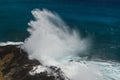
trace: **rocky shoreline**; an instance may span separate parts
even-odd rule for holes
[[[0,80],[65,80],[65,78],[62,74],[60,69],[52,66],[48,68],[52,71],[51,74],[48,75],[48,72],[46,71],[39,73],[38,73],[34,75],[30,75],[29,73],[33,68],[33,66],[40,65],[42,65],[39,61],[35,60],[31,60],[28,58],[28,54],[23,50],[20,47],[20,45],[7,45],[3,46],[0,46]],[[57,75],[54,75],[55,74]]]

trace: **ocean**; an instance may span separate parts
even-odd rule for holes
[[[61,63],[60,59],[64,60],[65,56],[69,56],[70,54],[72,57],[74,52],[74,56],[85,57],[86,57],[87,54],[88,60],[96,60],[100,61],[102,60],[106,62],[109,61],[114,61],[119,63],[120,61],[120,4],[119,6],[120,2],[119,0],[68,0],[46,0],[48,1],[42,0],[16,0],[12,1],[8,0],[0,0],[0,42],[5,42],[9,41],[16,42],[25,42],[24,46],[27,52],[30,53],[30,58],[35,58],[39,60],[43,58],[48,58],[48,62],[44,64],[47,65],[53,63],[61,68],[64,68],[62,69],[67,75],[67,71],[64,71],[65,67],[63,67],[63,63]],[[89,65],[93,64],[95,65],[100,65],[100,70],[102,70],[103,74],[107,76],[100,80],[120,80],[120,75],[114,76],[119,73],[119,69],[120,65],[119,66],[118,64],[116,68],[116,62],[113,66],[112,62],[111,64],[107,63],[99,63],[91,62],[87,64]],[[64,63],[68,67],[69,66],[73,66],[73,70],[75,67],[71,64],[67,65],[69,64]],[[68,74],[69,77],[74,80],[79,80],[78,78],[76,79],[72,77]],[[92,77],[95,74],[93,73],[91,80],[97,80]],[[81,67],[84,66],[78,63],[79,67],[83,68]],[[53,59],[51,61],[51,55],[54,55]],[[80,78],[86,80],[90,80],[85,78]],[[75,64],[77,67],[77,63],[72,63]],[[46,56],[46,54],[50,56],[50,57]],[[108,74],[110,73],[116,73],[114,74]],[[89,71],[86,75],[88,74],[89,76]],[[60,27],[60,29],[58,28],[56,27]],[[59,66],[58,62],[60,62]],[[77,75],[80,73],[76,73]],[[112,68],[113,72],[111,70]],[[113,75],[113,77],[110,76]],[[40,53],[42,54],[37,54]],[[65,53],[66,55],[63,54]],[[37,56],[39,55],[40,57]],[[106,70],[105,72],[103,71]]]
[[[52,11],[55,12],[62,17],[62,18],[66,23],[72,27],[70,28],[75,28],[80,31],[83,35],[84,36],[91,35],[93,39],[94,46],[94,50],[90,53],[95,54],[100,54],[101,57],[107,56],[107,58],[116,60],[120,60],[120,14],[120,4],[119,6],[120,1],[118,0],[104,0],[94,0],[90,1],[84,0],[86,1],[78,0],[73,1],[71,0],[50,0],[46,1],[42,0],[16,0],[12,1],[6,0],[1,0],[0,3],[0,42],[13,41],[24,41],[27,36],[28,38],[29,34],[27,31],[28,26],[29,27],[27,23],[32,19],[33,19],[31,12],[33,9],[37,8],[42,9],[44,8]]]

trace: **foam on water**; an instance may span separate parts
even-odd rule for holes
[[[98,70],[102,73],[100,74],[103,74],[104,79],[102,80],[119,80],[120,78],[120,63],[114,62],[102,62],[90,61],[91,66],[92,65],[96,65],[97,69],[100,69]]]
[[[36,66],[37,70],[36,68],[35,72],[29,72],[32,74],[38,73],[43,71],[47,69],[46,66],[56,66],[60,68],[69,79],[74,80],[116,80],[120,79],[120,78],[119,74],[116,79],[116,77],[109,77],[111,73],[107,73],[107,67],[104,68],[104,64],[97,62],[96,63],[88,61],[83,60],[85,61],[76,62],[73,57],[77,58],[78,54],[81,55],[88,53],[91,44],[90,43],[90,39],[86,38],[86,39],[81,38],[79,33],[78,32],[78,31],[72,29],[72,31],[69,27],[57,14],[44,9],[42,10],[36,9],[32,11],[32,13],[35,18],[35,20],[28,23],[30,27],[28,30],[30,33],[31,34],[30,37],[25,40],[24,44],[24,48],[29,54],[29,58],[32,59],[36,59],[40,61],[43,65],[44,66]],[[112,70],[116,70],[116,66],[115,69],[110,68],[109,71],[112,69]],[[116,75],[118,74],[115,72],[113,73]],[[68,61],[72,59],[74,60],[72,61]],[[111,79],[112,78],[114,79]]]
[[[24,43],[22,42],[13,42],[7,41],[9,42],[0,42],[0,46],[4,46],[11,45],[22,45]]]

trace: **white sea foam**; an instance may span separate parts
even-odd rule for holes
[[[0,46],[4,46],[11,45],[22,45],[24,43],[22,42],[13,42],[7,41],[9,42],[0,42]]]
[[[89,39],[86,38],[86,39],[81,38],[79,34],[76,30],[71,30],[67,24],[56,14],[44,9],[42,10],[41,10],[36,9],[32,11],[32,13],[35,18],[35,20],[30,22],[29,24],[30,28],[28,30],[30,33],[31,34],[29,38],[25,40],[24,47],[24,48],[29,54],[29,58],[32,59],[36,59],[40,61],[43,64],[42,68],[41,66],[36,67],[37,69],[33,72],[30,73],[33,74],[41,72],[47,69],[48,68],[44,67],[43,66],[56,66],[60,68],[69,79],[74,80],[112,80],[111,78],[114,80],[119,80],[119,75],[117,78],[111,77],[109,77],[108,78],[109,73],[107,73],[106,68],[105,69],[103,64],[102,66],[100,62],[100,68],[99,65],[98,67],[99,63],[94,63],[87,61],[83,61],[77,62],[73,60],[72,62],[68,61],[72,58],[72,60],[74,56],[76,58],[78,54],[81,55],[87,53],[88,53],[90,47],[90,43]],[[116,72],[115,74],[117,75]],[[108,74],[108,75],[104,75],[107,74]],[[113,70],[115,70],[114,68]],[[118,73],[120,73],[119,71]],[[109,69],[110,71],[110,68]]]
[[[47,70],[47,67],[45,67],[41,65],[38,65],[33,67],[32,71],[28,72],[31,74],[29,75],[34,75],[38,73],[43,72]]]
[[[99,72],[100,70],[102,75],[103,73],[103,80],[120,80],[120,63],[112,62],[102,62],[90,61],[91,66],[92,65],[96,65],[97,69],[99,69]]]

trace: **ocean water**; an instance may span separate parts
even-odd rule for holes
[[[99,55],[98,56],[103,58],[106,59],[120,60],[120,14],[120,4],[119,6],[120,1],[118,0],[91,0],[93,1],[85,0],[74,0],[76,1],[68,0],[47,0],[49,1],[41,0],[16,0],[12,1],[6,0],[0,0],[0,42],[13,41],[22,41],[26,40],[24,39],[29,36],[29,33],[27,31],[28,25],[27,23],[32,19],[33,19],[31,12],[33,9],[37,8],[42,9],[44,8],[52,11],[58,13],[66,23],[72,27],[70,28],[75,28],[80,31],[80,32],[83,36],[84,37],[90,35],[93,41],[93,47],[91,51],[91,55],[92,54],[95,56]],[[97,51],[97,55],[96,53]]]
[[[49,75],[53,74],[51,75],[55,76],[55,80],[59,80],[59,78],[57,76],[59,75],[49,68],[51,66],[55,66],[56,68],[54,69],[60,68],[60,75],[64,75],[62,76],[66,79],[64,80],[119,80],[120,78],[120,63],[115,61],[113,61],[113,59],[106,60],[107,56],[104,56],[104,59],[98,55],[100,53],[96,52],[97,55],[94,54],[94,55],[90,53],[92,49],[92,41],[91,36],[83,37],[79,30],[72,28],[68,25],[67,25],[65,21],[62,20],[60,16],[57,15],[57,13],[51,11],[46,9],[35,9],[33,10],[32,11],[32,15],[34,16],[34,20],[32,20],[27,24],[31,27],[28,28],[28,33],[29,31],[30,35],[27,39],[26,38],[22,47],[28,54],[28,57],[31,59],[36,59],[42,63],[42,65],[38,65],[33,67],[33,70],[29,72],[31,75],[35,75],[37,73],[46,72],[47,70],[48,74]]]
[[[30,59],[34,58],[38,60],[44,64],[43,66],[37,66],[41,68],[36,71],[37,72],[31,72],[31,74],[33,74],[40,71],[43,71],[42,68],[46,69],[49,71],[45,66],[49,66],[53,65],[61,68],[65,75],[66,76],[72,80],[80,80],[78,79],[85,80],[119,80],[120,78],[120,62],[120,14],[120,1],[118,0],[62,0],[46,0],[48,1],[42,0],[16,0],[12,1],[8,0],[0,0],[0,42],[7,42],[7,43],[3,43],[0,45],[13,44],[21,44],[22,41],[23,43],[24,49],[28,52]],[[7,41],[12,41],[11,43]],[[72,60],[72,62],[68,61]],[[87,77],[83,76],[86,75]],[[16,43],[19,42],[21,43]]]

